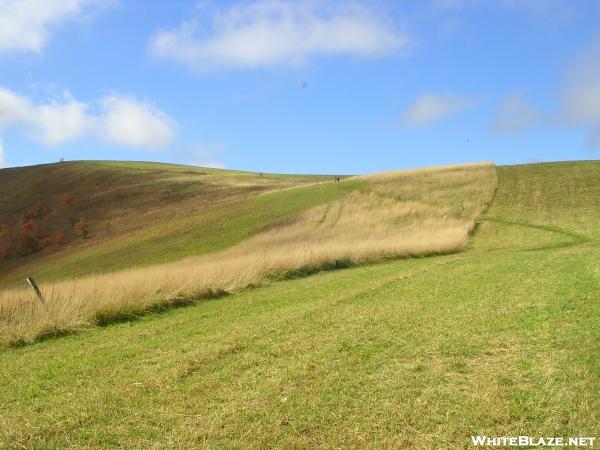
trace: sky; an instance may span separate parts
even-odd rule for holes
[[[69,160],[144,160],[267,172],[353,174],[436,165],[483,161],[507,164],[561,160],[596,159],[600,156],[600,0],[247,0],[243,1],[153,0],[0,0],[0,168]]]

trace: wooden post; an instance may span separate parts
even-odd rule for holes
[[[46,305],[41,292],[35,281],[32,277],[27,277],[26,280],[28,283],[32,288],[36,294],[37,297],[44,308],[45,309],[46,309]]]

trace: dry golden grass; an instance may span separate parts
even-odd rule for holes
[[[493,164],[475,164],[362,176],[361,187],[344,198],[271,225],[240,244],[222,252],[147,268],[135,269],[63,281],[41,287],[46,297],[47,309],[41,308],[30,291],[21,288],[0,292],[0,337],[5,345],[30,341],[43,336],[66,332],[94,324],[100,324],[163,308],[170,304],[190,301],[211,295],[243,289],[272,278],[385,257],[417,256],[463,250],[480,214],[492,198],[498,180]]]

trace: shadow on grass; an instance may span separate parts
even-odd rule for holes
[[[103,327],[119,323],[135,321],[145,316],[152,314],[160,314],[172,309],[183,307],[198,303],[204,300],[218,299],[230,295],[229,292],[222,290],[210,290],[192,297],[179,297],[171,299],[158,300],[142,308],[119,309],[111,310],[98,311],[93,314],[91,320],[93,324],[98,326]]]
[[[53,328],[44,329],[31,340],[28,340],[24,338],[19,338],[11,341],[5,346],[8,348],[14,348],[23,347],[35,343],[37,343],[70,335],[76,334],[79,330],[71,328]]]
[[[510,221],[493,217],[488,217],[481,219],[484,220],[505,225],[526,227],[556,234],[569,238],[569,240],[537,247],[521,249],[520,252],[530,252],[548,250],[553,250],[567,248],[591,242],[592,239],[584,235],[559,228],[559,227],[547,225],[538,225],[520,221]]]
[[[342,259],[313,266],[309,266],[296,269],[280,271],[272,274],[267,277],[267,280],[274,281],[284,281],[307,277],[321,272],[337,270],[349,268],[359,265],[359,263],[346,259]]]

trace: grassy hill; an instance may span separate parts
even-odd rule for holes
[[[273,278],[286,278],[330,268],[342,267],[384,257],[419,256],[460,251],[464,248],[480,214],[492,197],[496,184],[496,173],[492,164],[479,164],[347,178],[344,182],[281,190],[244,203],[236,202],[205,209],[193,217],[195,226],[204,225],[200,233],[190,232],[192,240],[197,233],[193,247],[200,250],[208,244],[230,244],[229,248],[188,259],[144,268],[134,267],[119,271],[61,280],[62,273],[56,279],[43,279],[44,304],[31,308],[32,291],[27,287],[0,291],[0,343],[11,345],[71,332],[92,325],[124,320],[171,306],[234,292],[263,283]],[[108,258],[96,252],[90,256],[86,270],[93,271]],[[169,233],[143,242],[154,255]],[[323,205],[302,212],[308,204],[328,202]],[[289,213],[284,219],[272,222],[283,210]],[[265,227],[256,227],[270,218]],[[72,259],[81,261],[77,254]],[[170,242],[165,247],[174,248]]]
[[[205,253],[229,246],[240,241],[257,229],[275,220],[344,195],[345,189],[322,182],[332,180],[329,176],[305,176],[264,174],[153,163],[103,162],[70,162],[64,163],[0,170],[0,197],[3,203],[0,211],[0,248],[7,243],[19,244],[22,239],[21,227],[28,221],[28,210],[33,210],[33,220],[41,230],[35,237],[36,245],[8,258],[0,256],[0,286],[22,285],[26,276],[34,275],[42,281],[58,279],[176,260],[186,256]],[[75,226],[82,217],[87,220],[89,232],[85,239],[77,235]],[[64,242],[57,246],[53,240],[59,234],[64,234]],[[261,196],[278,190],[275,198]],[[287,188],[305,187],[299,192]],[[50,242],[41,244],[48,237]]]
[[[0,448],[124,447],[161,448],[469,448],[471,435],[506,436],[597,436],[600,431],[600,308],[598,301],[600,224],[600,163],[580,162],[499,167],[497,191],[466,252],[422,258],[396,259],[290,280],[278,281],[225,298],[206,300],[187,307],[24,347],[0,352]]]

